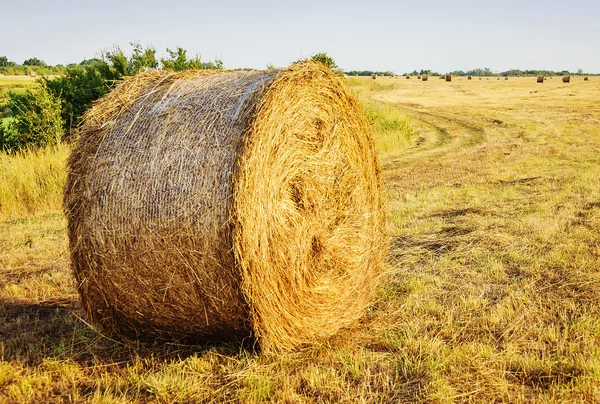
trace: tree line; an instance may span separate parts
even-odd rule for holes
[[[446,73],[455,76],[480,76],[484,77],[499,76],[511,77],[526,76],[538,76],[542,75],[547,76],[562,76],[574,74],[582,75],[585,74],[581,68],[576,73],[570,72],[567,70],[558,71],[546,70],[528,70],[512,69],[499,73],[495,73],[489,68],[477,68],[465,71],[461,70],[450,71]],[[343,72],[347,76],[371,76],[374,74],[380,76],[395,76],[394,72],[388,71],[383,72],[379,71],[364,70],[360,71],[353,70]],[[443,74],[429,69],[422,69],[404,73],[401,76],[417,76],[421,75],[440,76]]]

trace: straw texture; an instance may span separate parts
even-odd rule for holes
[[[255,336],[264,350],[289,349],[328,336],[360,317],[372,298],[385,252],[380,171],[368,125],[358,105],[329,70],[309,61],[280,71],[207,73],[203,72],[170,73],[153,71],[127,80],[88,112],[79,142],[70,159],[65,198],[73,270],[87,317],[107,331],[129,338],[150,338],[220,340]]]

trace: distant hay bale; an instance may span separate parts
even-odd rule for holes
[[[421,80],[422,78],[421,74],[420,76],[419,74],[417,77],[418,80]]]
[[[410,76],[408,75],[407,74],[406,79],[410,79]]]
[[[472,76],[470,74],[468,77],[468,80],[472,80]]]
[[[429,76],[427,75],[423,75],[422,77],[422,81],[428,81]]]
[[[452,76],[448,74],[447,76],[446,74],[445,81],[448,82],[452,81]]]
[[[438,78],[441,79],[445,79],[445,75],[442,75]]]
[[[584,81],[589,81],[589,79],[586,75],[586,77],[584,77]]]
[[[543,83],[544,81],[544,76],[538,76],[537,79],[537,83]]]
[[[360,318],[373,297],[385,253],[384,220],[380,169],[368,122],[361,107],[331,70],[309,61],[281,70],[224,72],[193,71],[177,73],[150,71],[126,80],[87,113],[78,142],[68,162],[68,178],[64,196],[72,267],[85,313],[97,326],[125,338],[190,340],[237,340],[254,335],[263,350],[285,350],[331,335]]]
[[[509,80],[509,79],[508,75],[506,78],[505,76],[505,80]]]
[[[371,77],[374,81],[377,77],[377,75],[376,74],[372,74]]]
[[[565,76],[562,78],[562,82],[566,83],[570,83],[571,77],[572,76]]]
[[[482,80],[481,76],[480,78],[479,76],[479,80]]]

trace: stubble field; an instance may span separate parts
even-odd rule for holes
[[[80,312],[75,286],[69,273],[65,220],[60,209],[60,192],[69,145],[17,156],[0,156],[0,401],[13,402],[292,402],[600,402],[600,102],[600,79],[584,82],[580,76],[568,85],[556,77],[538,85],[534,78],[438,80],[347,78],[346,84],[363,102],[373,125],[383,168],[391,243],[386,275],[375,302],[361,322],[330,339],[295,353],[262,355],[251,346],[221,345],[203,347],[178,345],[136,346],[116,341],[90,328]]]

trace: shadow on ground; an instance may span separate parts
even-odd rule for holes
[[[156,359],[183,358],[215,348],[225,352],[232,351],[231,353],[239,351],[239,344],[202,344],[174,341],[158,341],[150,342],[122,341],[103,335],[88,324],[85,320],[78,301],[69,299],[61,299],[39,302],[5,299],[0,301],[0,343],[5,361],[21,361],[29,365],[37,365],[46,358],[65,359],[88,365],[126,363],[138,358],[151,357]],[[245,341],[244,346],[251,351],[255,348],[251,341]]]

